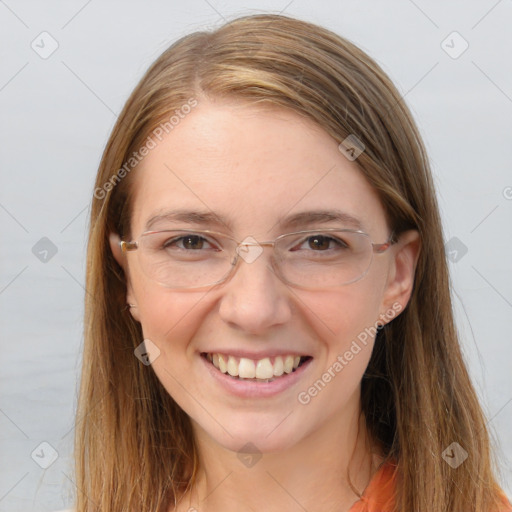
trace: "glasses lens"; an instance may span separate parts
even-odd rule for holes
[[[365,275],[370,266],[373,252],[371,241],[367,234],[349,231],[340,230],[338,231],[312,232],[287,235],[279,239],[277,250],[278,258],[277,262],[284,279],[290,283],[305,287],[320,288],[345,285],[356,281]]]
[[[142,247],[140,252],[141,264],[146,275],[151,279],[167,287],[176,288],[192,288],[212,285],[222,280],[231,269],[231,259],[230,254],[234,245],[230,240],[200,232],[168,230],[143,234],[141,238]]]

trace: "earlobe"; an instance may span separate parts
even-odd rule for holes
[[[393,256],[383,303],[388,309],[393,308],[396,304],[400,304],[400,311],[403,311],[407,305],[411,296],[413,288],[416,268],[421,248],[421,241],[418,231],[414,230],[410,230],[401,233],[397,242],[394,247]]]

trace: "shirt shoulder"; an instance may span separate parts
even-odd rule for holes
[[[396,486],[398,471],[397,465],[392,462],[385,462],[375,474],[360,499],[352,507],[349,512],[389,512],[394,510]],[[500,496],[502,504],[496,512],[512,512],[512,506],[504,492],[500,488]]]

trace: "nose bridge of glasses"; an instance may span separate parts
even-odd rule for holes
[[[271,241],[264,241],[260,242],[253,237],[249,236],[240,242],[236,242],[235,253],[236,251],[235,257],[232,261],[233,265],[237,263],[239,259],[243,259],[247,263],[252,263],[258,259],[263,252],[263,246],[274,246],[275,242]]]
[[[265,246],[274,247],[275,241],[264,241],[260,242],[252,237],[248,237],[240,242],[236,242],[235,254],[231,261],[231,270],[225,275],[223,281],[236,274],[250,272],[247,276],[242,278],[243,283],[250,274],[260,285],[264,282],[267,283],[263,286],[268,286],[267,279],[284,279],[275,257],[271,255],[270,260],[261,257]],[[247,269],[243,270],[240,267],[240,260],[247,264]],[[265,278],[261,272],[265,273],[269,272],[272,277],[266,276]],[[256,272],[257,278],[254,273],[257,267],[261,267]],[[257,259],[260,263],[255,263]]]
[[[254,238],[250,236],[246,238],[242,241],[237,243],[237,247],[256,247],[273,246],[275,245],[275,241],[259,241]]]

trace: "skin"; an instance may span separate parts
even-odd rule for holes
[[[121,254],[116,234],[111,234],[111,250],[127,276],[127,302],[133,304],[131,315],[142,324],[145,339],[150,338],[162,352],[151,366],[166,389],[191,419],[201,460],[197,484],[179,503],[176,510],[196,509],[201,512],[267,510],[347,511],[358,498],[347,483],[347,469],[356,488],[363,492],[380,460],[378,448],[370,449],[360,405],[360,383],[371,354],[373,339],[305,406],[297,401],[298,393],[305,390],[329,368],[366,327],[370,327],[397,304],[404,308],[409,300],[419,248],[418,234],[407,232],[383,254],[376,255],[365,278],[346,286],[320,290],[305,290],[285,285],[267,267],[271,253],[269,249],[253,263],[240,262],[234,275],[228,281],[209,290],[171,290],[149,280],[141,270],[135,253]],[[242,241],[248,235],[260,240],[271,240],[283,233],[300,229],[282,230],[276,220],[298,212],[320,209],[340,209],[358,218],[374,243],[386,243],[391,230],[380,201],[356,165],[339,152],[337,142],[312,122],[282,108],[255,106],[241,101],[204,99],[140,164],[136,173],[132,238],[137,239],[151,215],[171,207],[213,212],[226,221],[224,226],[179,223],[182,227],[223,231]],[[264,399],[242,399],[224,392],[206,371],[199,354],[229,347],[256,351],[277,348],[312,355],[313,361],[297,384],[276,396]],[[251,441],[263,455],[255,465],[246,468],[237,455],[240,448]],[[335,227],[325,224],[310,227]]]

